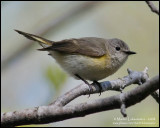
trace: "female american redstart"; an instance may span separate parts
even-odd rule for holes
[[[35,35],[27,33],[18,30],[14,30],[31,40],[36,41],[44,48],[38,50],[44,51],[48,51],[51,56],[59,63],[59,65],[71,75],[75,77],[76,79],[80,79],[84,81],[89,87],[90,91],[92,90],[91,85],[85,80],[89,80],[92,81],[97,84],[100,88],[100,94],[102,89],[100,85],[97,81],[105,78],[111,75],[117,71],[124,63],[127,59],[129,55],[133,54],[137,54],[135,52],[131,51],[130,50],[127,44],[121,40],[116,38],[110,39],[106,39],[94,37],[87,37],[76,39],[75,38],[62,40],[63,41],[51,41]]]

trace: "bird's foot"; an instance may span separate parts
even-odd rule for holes
[[[93,84],[96,84],[99,88],[99,94],[100,92],[99,96],[100,96],[102,92],[102,88],[101,84],[97,81],[93,81],[92,85]]]

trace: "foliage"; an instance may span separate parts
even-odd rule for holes
[[[47,70],[46,71],[46,76],[48,79],[52,84],[54,86],[56,90],[60,90],[63,84],[65,83],[67,76],[65,73],[66,72],[64,72],[57,66],[48,66]]]

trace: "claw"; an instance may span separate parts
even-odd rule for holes
[[[91,88],[91,84],[87,83],[89,82],[87,81],[77,74],[74,75],[83,81],[83,82],[89,86],[89,93],[90,91],[88,99],[90,96],[90,95],[93,91],[92,86]]]
[[[93,91],[93,90],[90,84],[88,83],[89,84],[85,83],[89,86],[89,92],[90,92],[88,97],[89,99],[90,95]]]
[[[99,88],[99,94],[100,92],[99,96],[100,96],[102,91],[102,87],[100,83],[96,81],[93,81],[93,84],[96,84]]]

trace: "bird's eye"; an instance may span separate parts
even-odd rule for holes
[[[116,50],[119,51],[120,49],[120,47],[116,47]]]

